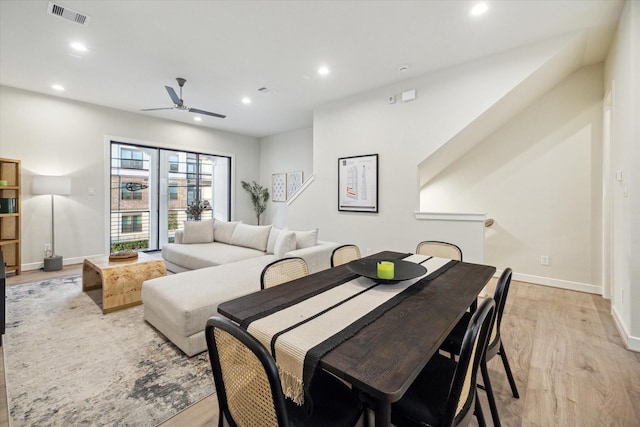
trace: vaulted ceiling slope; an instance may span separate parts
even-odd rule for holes
[[[455,161],[490,135],[568,76],[589,63],[584,60],[588,36],[582,31],[572,35],[564,36],[524,48],[514,50],[482,60],[471,65],[461,66],[460,73],[466,74],[471,81],[468,86],[477,88],[469,92],[468,101],[462,110],[462,114],[457,113],[458,127],[451,127],[451,132],[435,144],[437,148],[427,153],[421,153],[422,162],[418,164],[420,187],[423,187]],[[450,70],[447,75],[453,74],[455,70]]]
[[[128,1],[55,1],[61,6],[88,16],[84,25],[47,14],[48,0],[22,1],[0,0],[0,84],[123,110],[258,137],[267,136],[312,125],[312,112],[318,105],[510,50],[567,34],[584,33],[585,46],[581,60],[585,63],[601,62],[624,4],[622,0],[487,1],[490,11],[479,17],[469,16],[472,1]],[[200,123],[193,122],[194,114],[171,110],[139,112],[143,109],[173,105],[164,86],[171,86],[179,93],[175,77],[186,78],[183,99],[188,106],[228,115],[225,119],[203,116]],[[88,49],[80,53],[69,46],[78,41]],[[325,64],[331,73],[319,77],[316,69]],[[50,85],[61,84],[66,90],[58,93]],[[242,103],[243,96],[251,99],[251,104]],[[265,86],[272,94],[257,91]],[[405,64],[409,70],[398,71]]]

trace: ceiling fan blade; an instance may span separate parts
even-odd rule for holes
[[[168,107],[166,108],[158,108],[142,109],[139,111],[149,111],[166,110],[171,110],[175,108],[171,107]]]
[[[219,114],[206,111],[194,108],[190,108],[189,111],[190,112],[207,115],[220,118],[226,118],[226,115]]]
[[[173,88],[168,86],[165,86],[166,89],[174,104],[181,106],[183,105],[183,102],[178,96]]]

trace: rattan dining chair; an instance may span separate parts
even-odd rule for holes
[[[422,241],[417,245],[416,254],[432,256],[462,261],[463,257],[461,249],[456,245],[451,243],[438,241]]]
[[[304,259],[297,257],[290,257],[277,260],[267,265],[263,270],[260,277],[260,281],[261,289],[269,288],[308,275],[308,267]]]
[[[514,398],[519,398],[519,394],[517,388],[500,335],[500,327],[504,308],[512,276],[512,272],[511,268],[506,268],[501,275],[497,283],[493,298],[496,304],[496,314],[493,321],[491,332],[487,345],[486,358],[481,361],[481,371],[490,407],[493,420],[494,426],[500,426],[500,422],[494,395],[488,373],[487,362],[497,354],[500,354]],[[464,332],[471,317],[470,313],[465,313],[463,317],[454,328],[441,347],[442,350],[450,353],[452,357],[460,352]]]
[[[331,267],[336,267],[361,258],[361,254],[358,246],[351,244],[345,244],[334,249],[331,255],[330,262],[331,260]]]
[[[219,427],[223,426],[224,418],[231,426],[290,427],[300,426],[323,427],[331,426],[342,427],[352,427],[360,418],[363,408],[355,393],[343,383],[324,371],[319,371],[314,375],[309,395],[313,402],[311,414],[307,415],[304,408],[285,398],[274,359],[261,343],[238,325],[222,317],[212,317],[207,320],[205,331],[206,338],[219,406]]]
[[[418,426],[464,426],[469,424],[474,413],[481,427],[486,426],[479,400],[476,395],[476,383],[477,371],[484,354],[495,308],[494,300],[487,298],[478,308],[472,316],[465,333],[458,362],[439,353],[434,355],[417,377],[402,398],[392,405],[391,415],[392,421],[397,427]]]

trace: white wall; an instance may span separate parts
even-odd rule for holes
[[[485,261],[491,265],[510,266],[518,279],[536,283],[551,284],[600,294],[601,218],[601,180],[602,64],[582,68],[563,81],[459,159],[421,190],[421,210],[440,209],[447,211],[482,211],[495,220],[493,227],[486,230]],[[541,265],[541,255],[550,256],[550,266]]]
[[[507,95],[530,76],[554,58],[566,45],[559,43],[546,43],[499,55],[361,94],[317,108],[314,112],[313,168],[316,179],[288,210],[289,224],[292,228],[319,227],[321,239],[357,243],[366,254],[369,247],[374,252],[385,249],[413,251],[420,240],[439,238],[452,241],[462,246],[468,261],[483,261],[482,241],[471,249],[469,241],[459,241],[459,236],[443,234],[438,225],[416,220],[413,213],[419,209],[418,165],[428,156],[483,114],[491,106]],[[341,157],[379,153],[379,214],[337,212],[337,160]],[[417,99],[413,102],[388,104],[388,97],[410,89],[417,90]],[[506,264],[498,264],[497,268],[504,268]],[[574,40],[564,41],[573,44]]]
[[[611,231],[613,243],[613,261],[612,312],[623,337],[631,348],[640,351],[640,170],[640,69],[640,1],[627,1],[620,20],[618,32],[606,62],[604,85],[606,92],[612,92],[611,172],[622,171],[622,182],[612,179],[611,204],[613,227]]]
[[[303,180],[307,180],[312,175],[313,167],[313,128],[306,128],[264,138],[260,140],[260,183],[269,188],[272,199],[272,174],[301,171],[303,172]],[[288,207],[286,202],[274,202],[271,198],[261,223],[268,224],[273,224],[279,227],[288,227]]]
[[[257,139],[190,125],[147,117],[142,114],[129,113],[8,87],[0,86],[0,156],[22,160],[23,189],[22,194],[22,261],[25,268],[37,268],[42,263],[44,243],[50,242],[50,202],[47,196],[32,196],[30,188],[33,174],[70,175],[72,179],[72,195],[56,197],[56,252],[64,256],[66,263],[81,261],[84,257],[104,253],[108,244],[105,240],[105,230],[109,226],[105,213],[105,196],[109,182],[105,182],[108,166],[104,157],[105,136],[113,136],[130,141],[147,142],[160,146],[234,156],[233,181],[237,195],[241,180],[259,180],[259,144]],[[238,198],[237,203],[232,204],[232,217],[250,222],[254,216],[249,199]],[[88,194],[88,188],[94,188],[96,193],[93,197]]]

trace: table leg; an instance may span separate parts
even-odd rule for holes
[[[374,403],[375,423],[375,427],[389,427],[391,424],[391,403],[386,401],[381,401],[377,399]]]
[[[359,399],[366,405],[364,406],[372,409],[374,413],[375,427],[390,427],[391,423],[391,403],[387,401],[382,401],[378,399],[371,396],[365,392],[361,391],[358,391]],[[368,426],[368,420],[365,424],[365,426]]]

